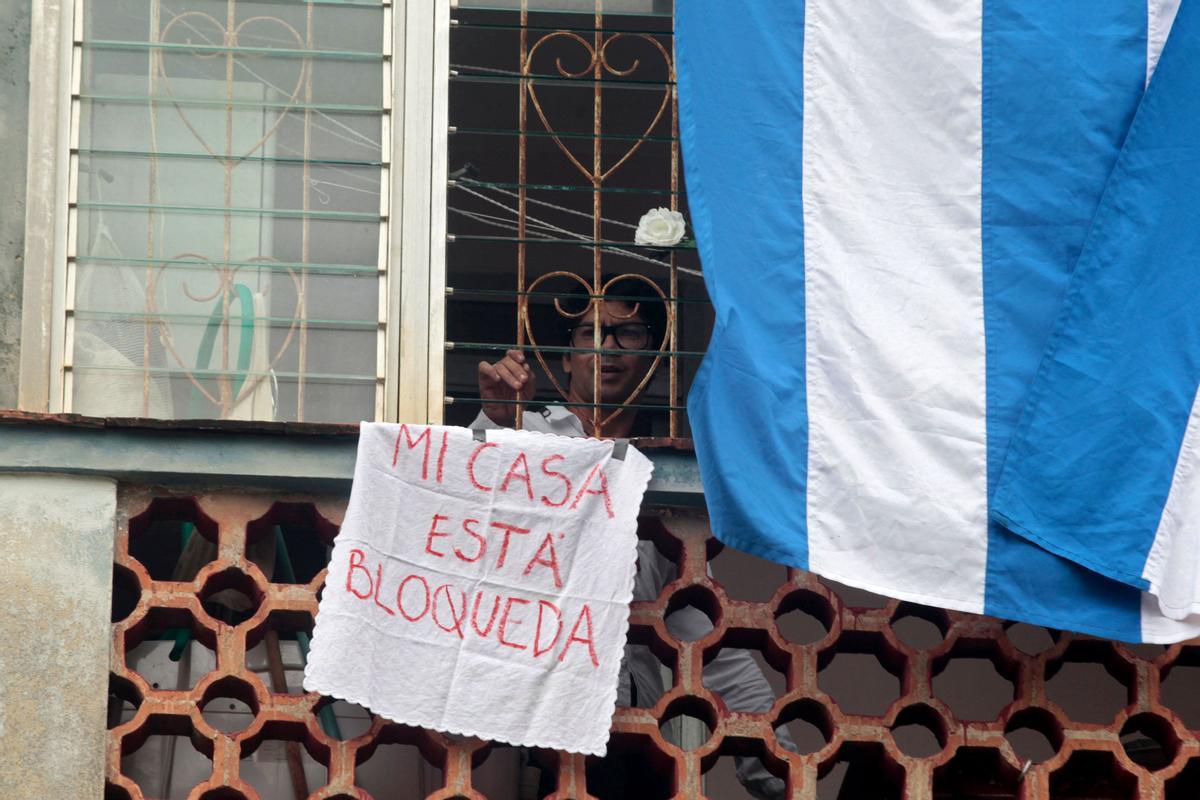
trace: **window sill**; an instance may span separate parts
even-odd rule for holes
[[[154,484],[223,487],[263,487],[293,491],[348,492],[353,475],[358,435],[358,424],[180,420],[114,419],[65,414],[40,414],[8,410],[0,412],[0,472],[27,472],[108,476],[123,481]],[[690,439],[636,439],[634,444],[655,463],[655,472],[647,492],[646,505],[671,506],[702,506],[703,492]]]

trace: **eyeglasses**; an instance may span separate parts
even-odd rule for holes
[[[599,340],[602,344],[611,334],[616,342],[618,348],[632,350],[646,349],[650,342],[651,327],[643,323],[630,322],[611,326],[600,326],[600,335]],[[571,328],[571,346],[580,348],[593,347],[595,342],[595,325],[587,324]]]

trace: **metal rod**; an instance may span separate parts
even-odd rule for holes
[[[275,630],[271,629],[266,632],[264,642],[268,664],[268,669],[273,691],[277,693],[286,694],[288,690],[282,657],[279,637]],[[286,760],[295,800],[306,800],[309,791],[298,741],[285,741]]]
[[[536,184],[520,182],[505,182],[481,181],[463,178],[458,181],[464,184],[484,188],[497,188],[518,189],[522,188],[551,191],[583,191],[605,193],[620,193],[654,195],[669,195],[671,190],[648,188],[616,187],[602,187],[578,185],[556,184]]]
[[[599,190],[604,180],[604,171],[602,165],[602,91],[603,61],[602,50],[604,38],[600,31],[603,26],[602,0],[595,0],[594,12],[593,57],[593,91],[594,95],[593,112],[593,149],[592,180],[595,188]],[[602,263],[602,252],[599,244],[602,240],[602,196],[598,191],[593,194],[593,258],[593,291],[600,294],[603,290]],[[601,358],[592,357],[592,387],[593,401],[591,435],[598,437],[602,436],[602,426],[599,406],[601,378]],[[593,313],[593,336],[595,348],[600,350],[602,330],[601,325],[600,301],[592,300],[591,304]]]
[[[523,241],[518,245],[517,262],[517,288],[520,295],[524,294],[526,286],[526,263],[527,253],[525,249],[527,209],[527,140],[525,134],[528,124],[528,84],[521,82],[518,92],[519,98],[518,181],[521,185],[518,191],[518,207],[517,211],[518,237]],[[520,67],[523,74],[531,69],[528,45],[528,0],[521,0],[520,23]],[[518,313],[516,341],[519,347],[523,346],[528,317],[527,299],[518,303]],[[515,408],[515,427],[520,430],[523,426],[524,404],[518,403]]]
[[[532,351],[542,351],[554,353],[584,353],[606,355],[629,355],[653,357],[658,356],[680,356],[698,358],[704,357],[703,351],[651,350],[634,350],[617,348],[564,346],[545,345],[539,344],[535,346],[521,343],[490,343],[453,341],[446,343],[446,351],[473,350],[483,350],[506,351],[510,349],[522,349]]]
[[[671,186],[670,205],[671,211],[678,211],[679,203],[679,151],[678,90],[673,81],[676,75],[675,64],[675,40],[671,41],[671,60],[669,71],[672,81],[671,114],[671,135],[674,143],[671,147],[670,178]],[[678,324],[678,311],[676,300],[667,301],[669,339],[668,346],[671,351],[677,350]],[[678,363],[677,358],[670,358],[668,362],[670,402],[674,405],[678,403],[679,386]],[[678,278],[677,251],[670,251],[669,256],[669,286],[668,295],[673,299],[678,295]],[[679,423],[677,411],[673,410],[669,413],[668,436],[674,438],[678,436]]]
[[[592,408],[621,410],[626,409],[669,410],[686,410],[686,408],[667,404],[643,403],[634,402],[624,403],[614,403],[562,400],[555,397],[533,401],[540,405],[555,405],[570,408]],[[445,399],[451,404],[479,404],[483,401],[477,395],[458,395],[448,394]],[[488,404],[494,404],[515,405],[525,401],[489,399]]]

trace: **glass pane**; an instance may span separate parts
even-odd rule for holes
[[[651,0],[528,0],[522,16],[518,0],[461,0],[451,33],[449,115],[455,131],[449,142],[449,165],[456,178],[448,194],[447,282],[453,289],[447,305],[446,421],[470,425],[482,411],[496,424],[517,425],[516,405],[532,415],[555,407],[573,409],[587,431],[618,436],[687,437],[690,431],[683,407],[713,324],[698,254],[689,236],[670,246],[637,245],[639,219],[651,209],[673,209],[688,218],[675,98],[672,3]],[[598,382],[593,342],[580,343],[567,333],[581,315],[591,317],[598,311],[612,315],[600,331],[623,315],[635,316],[654,333],[645,349],[623,350],[614,336],[602,335]],[[533,378],[522,397],[480,379],[479,361],[498,362],[513,348],[523,349]],[[587,294],[603,295],[603,302],[589,307]]]
[[[351,421],[375,417],[377,360],[383,144],[384,11],[379,1],[287,3],[270,0],[86,0],[82,57],[72,322],[72,411],[95,415],[274,420]]]

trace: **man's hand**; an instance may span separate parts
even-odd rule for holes
[[[493,364],[481,360],[478,366],[478,384],[484,412],[495,424],[510,428],[515,424],[516,408],[511,401],[528,401],[535,396],[535,379],[532,369],[528,366],[523,352],[513,349],[506,352],[504,358]],[[496,403],[488,401],[510,401]]]

